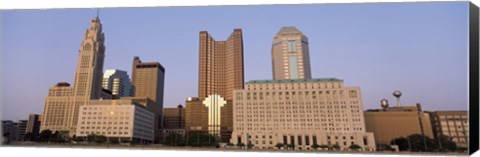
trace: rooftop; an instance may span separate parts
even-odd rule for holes
[[[285,26],[287,27],[282,27],[277,34],[278,35],[284,34],[297,33],[304,34],[295,27],[293,26]]]
[[[342,82],[344,81],[336,78],[317,78],[315,79],[296,79],[278,80],[252,80],[245,83],[248,84],[255,84],[272,83],[289,83],[296,82],[294,83],[307,82]]]

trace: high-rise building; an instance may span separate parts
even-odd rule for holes
[[[300,31],[295,27],[282,27],[276,35],[273,40],[272,47],[272,64],[273,78],[274,80],[291,79],[311,79],[310,57],[309,52],[309,47],[308,38]]]
[[[376,144],[390,144],[393,139],[402,137],[406,137],[413,134],[417,134],[424,135],[428,137],[433,138],[433,136],[429,114],[425,112],[421,111],[421,107],[419,104],[416,106],[404,106],[386,107],[383,109],[378,109],[368,110],[364,112],[366,129],[369,132],[373,132],[375,136]]]
[[[151,99],[158,104],[163,107],[164,86],[165,68],[158,62],[148,62],[142,63],[139,57],[134,57],[133,61],[132,74],[132,82],[134,86],[135,90],[135,97],[147,97]]]
[[[129,77],[126,71],[119,70],[115,69],[110,69],[106,70],[103,76],[103,79],[102,88],[111,91],[113,95],[117,97],[130,96],[134,96],[134,89],[131,82]]]
[[[192,131],[193,127],[196,130],[206,130],[210,133],[221,137],[221,141],[229,141],[231,132],[233,130],[232,117],[232,92],[236,89],[243,89],[244,74],[243,65],[243,44],[242,29],[234,29],[233,33],[228,38],[226,41],[216,41],[205,31],[200,31],[199,63],[198,100],[187,100],[186,112],[186,129]],[[192,116],[188,110],[194,108],[199,109],[208,114],[209,115],[197,115],[201,117],[208,117],[206,123],[204,118],[199,118],[196,116]],[[188,126],[191,124],[204,124],[208,124],[207,128],[200,126],[202,125]],[[204,105],[202,106],[188,106],[190,105]]]
[[[327,145],[332,146],[337,145],[342,149],[347,149],[354,144],[359,146],[364,150],[373,150],[376,148],[373,133],[366,131],[362,109],[362,101],[359,87],[344,87],[343,80],[332,78],[323,78],[321,79],[272,80],[262,80],[250,81],[246,83],[246,89],[234,91],[234,129],[230,142],[234,144],[241,143],[246,145],[253,144],[254,148],[265,149],[274,149],[276,144],[293,145],[297,149],[312,149],[312,145]]]
[[[40,122],[39,115],[37,114],[30,114],[29,117],[26,129],[26,133],[30,133],[34,135],[38,135],[39,134],[40,126]]]
[[[102,89],[103,63],[104,63],[105,51],[104,41],[105,39],[100,20],[98,16],[91,21],[90,26],[85,33],[80,47],[77,67],[74,79],[74,84],[72,88],[69,83],[59,83],[49,89],[49,93],[46,99],[42,118],[41,129],[42,130],[50,129],[52,131],[68,131],[70,136],[74,135],[78,119],[79,106],[88,104],[91,99],[99,99],[105,93]]]
[[[19,129],[19,134],[18,138],[20,141],[24,141],[25,140],[25,136],[27,132],[26,132],[28,121],[29,120],[19,120],[17,124]]]
[[[163,111],[163,127],[164,127],[163,131],[163,135],[166,136],[171,133],[177,133],[175,134],[185,135],[185,110],[181,104],[174,108],[164,108]]]
[[[430,112],[430,118],[432,126],[433,133],[435,138],[438,142],[438,138],[443,135],[444,136],[452,139],[452,141],[456,143],[458,147],[463,147],[468,148],[469,138],[469,130],[468,115],[467,111],[437,111],[433,112]],[[441,142],[439,145],[441,146]]]

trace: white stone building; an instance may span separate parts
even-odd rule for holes
[[[81,106],[78,119],[79,121],[76,134],[77,137],[86,137],[91,134],[104,135],[109,138],[114,138],[127,139],[133,141],[138,141],[141,143],[152,143],[154,140],[154,125],[155,115],[143,106],[132,103],[121,104],[117,103],[113,100],[107,100],[104,104],[100,104],[101,100],[98,100],[92,104]]]
[[[280,80],[250,81],[246,83],[246,90],[234,90],[233,111],[233,116],[234,130],[232,134],[231,143],[235,144],[242,143],[246,145],[250,143],[254,145],[254,148],[267,149],[273,149],[277,143],[281,143],[285,145],[294,145],[296,149],[311,149],[312,144],[323,145],[337,145],[342,149],[347,149],[353,144],[359,145],[363,150],[375,150],[375,143],[373,133],[366,132],[362,108],[362,101],[359,87],[345,87],[342,80],[331,78],[325,79]]]

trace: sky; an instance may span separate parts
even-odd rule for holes
[[[344,80],[345,86],[360,86],[364,110],[380,108],[380,99],[387,98],[391,105],[395,105],[396,99],[392,95],[393,91],[399,90],[403,93],[401,99],[402,105],[413,105],[420,101],[424,110],[468,110],[468,2],[424,2],[422,3],[378,3],[344,4],[288,5],[186,7],[114,8],[100,8],[100,17],[105,35],[106,54],[104,68],[126,70],[130,76],[133,56],[139,56],[143,62],[159,62],[166,68],[165,83],[164,107],[174,107],[179,104],[184,105],[187,97],[197,96],[199,31],[207,31],[217,40],[225,40],[235,28],[241,28],[243,32],[245,81],[272,79],[271,54],[271,46],[274,35],[284,26],[295,26],[309,38],[312,78],[327,78],[332,77]],[[5,10],[0,12],[1,20],[1,109],[2,119],[18,120],[28,118],[28,114],[33,113],[42,114],[48,88],[59,82],[68,82],[72,84],[77,63],[78,51],[85,31],[97,13],[97,9],[51,9],[47,10]]]

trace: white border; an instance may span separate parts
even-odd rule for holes
[[[325,3],[353,3],[376,2],[424,2],[429,0],[260,0],[244,0],[240,1],[230,0],[203,0],[201,1],[195,0],[161,1],[143,0],[0,0],[0,11],[14,9],[41,9],[64,8],[92,8],[115,7],[141,7],[164,6],[195,6],[218,5],[247,5],[270,4],[294,4]],[[50,157],[63,156],[78,156],[85,157],[86,155],[101,156],[113,156],[117,157],[128,156],[139,156],[143,157],[156,156],[189,156],[200,157],[204,156],[208,157],[225,156],[234,157],[239,156],[243,157],[245,156],[280,157],[284,156],[293,157],[299,157],[316,156],[329,157],[338,156],[342,157],[359,156],[415,156],[413,155],[397,155],[375,154],[356,154],[334,153],[296,153],[258,152],[206,151],[184,151],[162,150],[138,150],[116,149],[58,148],[5,147],[1,146],[0,151],[3,156],[30,156],[32,157],[48,155]],[[475,5],[480,6],[480,0],[471,0]],[[436,1],[450,1],[448,0],[433,0]],[[480,154],[478,151],[475,156]],[[466,1],[464,0],[456,0],[459,1]],[[428,155],[420,155],[423,156],[430,156]]]

